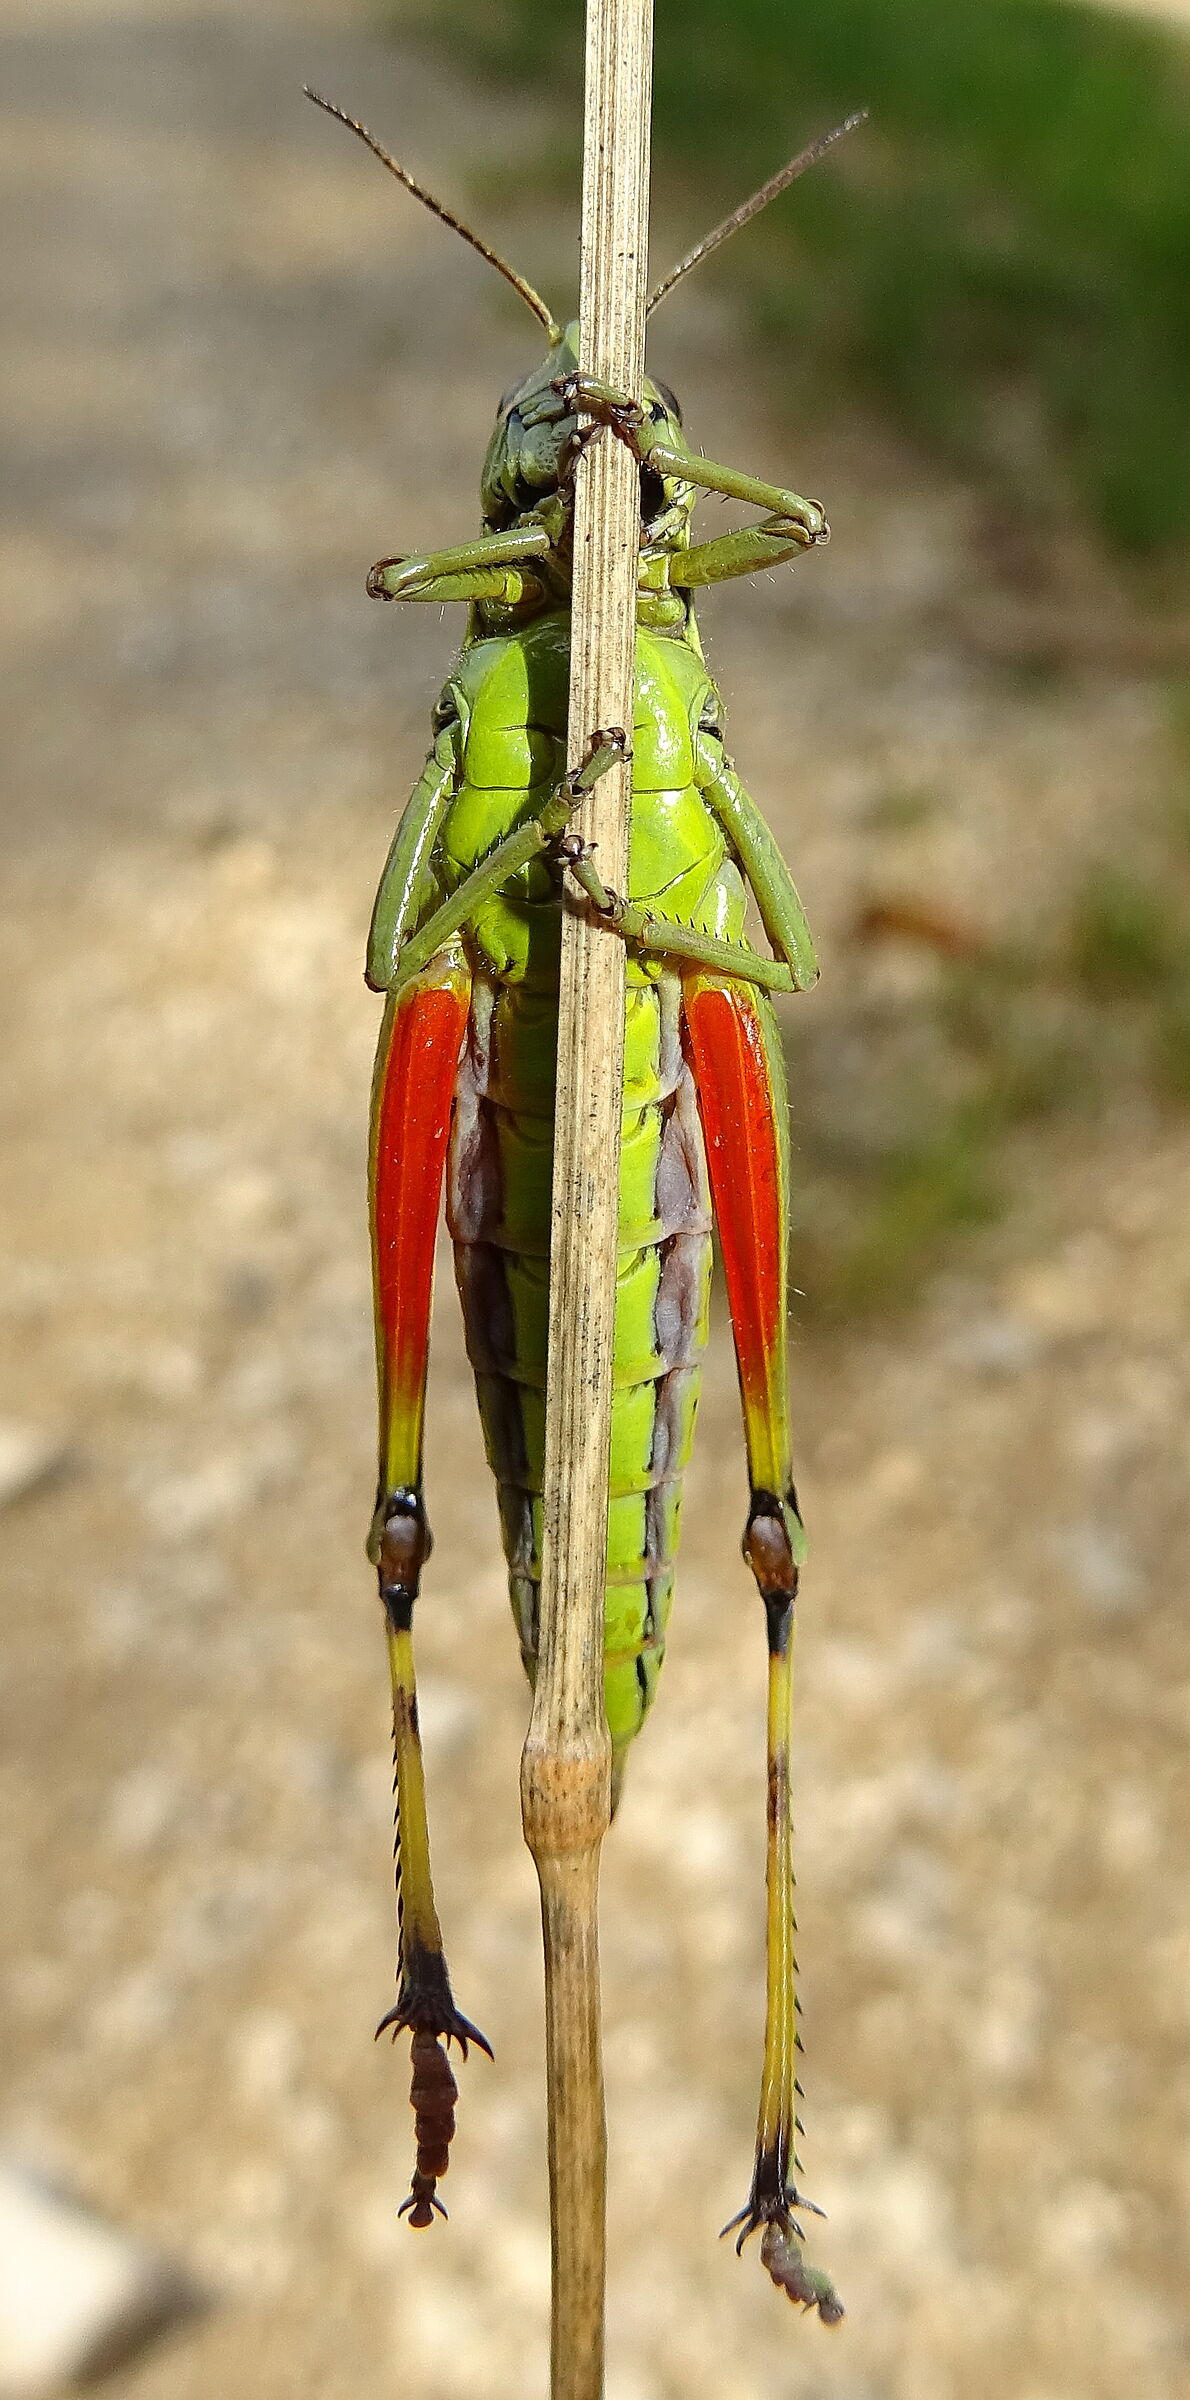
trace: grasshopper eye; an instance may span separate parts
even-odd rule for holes
[[[681,426],[683,422],[681,405],[670,387],[660,379],[654,378],[654,384],[662,407],[652,406],[649,413],[654,422],[661,421],[667,413],[671,421]]]

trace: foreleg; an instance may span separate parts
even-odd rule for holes
[[[759,525],[746,527],[703,543],[692,544],[689,549],[670,554],[667,583],[672,590],[687,590],[707,586],[753,573],[764,572],[791,562],[810,546],[800,528],[792,528],[785,518],[776,515],[765,518]],[[825,539],[825,532],[813,539]]]
[[[829,527],[822,503],[686,450],[680,451],[657,440],[646,446],[646,456],[656,472],[694,484],[698,488],[768,511],[760,531],[767,545],[755,564],[772,563],[772,541],[779,540],[793,550],[824,544],[829,540]],[[731,572],[747,571],[738,567]]]
[[[753,2180],[746,2207],[725,2231],[740,2229],[737,2250],[754,2230],[763,2229],[761,2258],[780,2288],[833,2323],[843,2312],[828,2279],[804,2265],[793,2210],[812,2206],[796,2190],[797,2022],[792,1844],[789,1777],[795,1597],[805,1540],[792,1473],[787,1374],[788,1137],[784,1070],[771,1011],[762,995],[739,984],[700,978],[687,985],[684,1013],[685,1037],[697,1088],[736,1348],[751,1489],[743,1547],[764,1604],[768,1653],[767,1759],[767,1997],[763,2068]]]
[[[783,545],[782,556],[829,540],[829,527],[821,503],[664,441],[641,404],[581,371],[559,379],[554,387],[570,406],[610,428],[631,450],[640,463],[647,463],[659,474],[768,511],[762,527],[747,530],[743,537],[726,537],[726,544],[703,545],[705,570],[688,578],[676,560],[671,572],[671,581],[710,581],[778,562],[775,545]],[[739,550],[736,563],[727,563],[736,542],[754,541],[760,538],[754,556]],[[722,559],[716,564],[709,555],[722,550]]]
[[[539,587],[530,570],[532,561],[547,556],[552,545],[549,527],[535,516],[522,524],[427,554],[386,557],[373,564],[367,579],[368,595],[384,600],[435,601],[490,599],[513,605],[539,594]]]
[[[436,2177],[445,2171],[453,2122],[454,2080],[440,2042],[489,2044],[454,2005],[432,1884],[412,1639],[413,1610],[431,1541],[423,1497],[423,1420],[434,1251],[456,1069],[468,1015],[471,984],[461,960],[449,957],[387,1005],[378,1055],[373,1100],[370,1179],[380,1417],[379,1487],[369,1544],[385,1616],[393,1699],[399,1947],[397,2000],[377,2030],[412,2031],[418,2164],[403,2210],[418,2227],[444,2211],[435,2194]]]

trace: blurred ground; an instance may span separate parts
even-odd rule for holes
[[[1117,4],[1141,13],[1167,19],[1176,22],[1183,20],[1190,14],[1190,0],[1117,0]]]
[[[1,167],[16,231],[4,251],[5,707],[17,770],[4,824],[4,1413],[61,1446],[57,1472],[0,1516],[8,1630],[0,1813],[7,1943],[4,2138],[185,2259],[213,2294],[210,2314],[110,2384],[118,2400],[344,2400],[542,2393],[547,2302],[536,1905],[515,1796],[525,1706],[448,1275],[442,1278],[431,1409],[430,1500],[438,1544],[420,1624],[437,1867],[457,1991],[497,2050],[466,2068],[447,2229],[416,2238],[393,2219],[411,2164],[406,2063],[368,2045],[391,1982],[385,1676],[362,1542],[373,1468],[362,1139],[375,1010],[358,979],[370,895],[457,624],[364,601],[370,559],[468,531],[490,407],[535,338],[485,273],[297,98],[304,76],[365,111],[448,194],[539,124],[367,39],[349,8],[48,4],[0,16]],[[612,2156],[611,2400],[740,2400],[761,2390],[853,2400],[1152,2400],[1185,2388],[1190,2187],[1190,1911],[1185,1882],[1190,1646],[1185,1628],[1188,1130],[1127,1091],[1102,1119],[1057,1121],[1014,1145],[1017,1205],[888,1323],[798,1338],[796,1372],[814,1565],[805,1587],[797,1776],[810,2188],[831,2212],[815,2244],[850,2306],[838,2336],[799,2321],[714,2239],[746,2185],[760,2041],[763,1640],[736,1546],[745,1490],[725,1327],[708,1380],[669,1666],[605,1865],[605,1947]],[[910,1005],[930,962],[854,955],[845,930],[872,889],[920,892],[994,932],[1043,928],[1091,857],[1136,857],[1175,774],[1160,689],[1103,667],[1033,682],[947,638],[985,568],[972,503],[848,416],[787,459],[762,415],[724,303],[703,291],[675,310],[656,351],[704,448],[830,498],[831,552],[706,611],[737,757],[793,861],[824,953],[824,984],[790,1019],[821,1064]]]

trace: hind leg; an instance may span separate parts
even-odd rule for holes
[[[746,985],[698,978],[686,986],[685,1036],[697,1087],[735,1341],[751,1488],[743,1548],[764,1604],[768,1658],[767,1759],[767,1998],[763,2069],[753,2178],[747,2204],[730,2229],[741,2226],[738,2248],[752,2231],[763,2229],[761,2256],[775,2282],[830,2323],[843,2313],[827,2277],[805,2266],[792,2210],[810,2206],[795,2189],[798,2049],[792,1847],[789,1778],[795,1596],[805,1540],[793,1481],[787,1381],[788,1140],[785,1078],[771,1010],[763,995]]]
[[[434,1251],[457,1062],[470,1004],[469,978],[461,965],[446,961],[406,987],[386,1008],[374,1081],[370,1177],[380,1418],[379,1489],[369,1543],[385,1615],[393,1700],[399,1943],[397,2000],[377,2030],[412,2030],[418,2165],[405,2209],[415,2225],[427,2225],[442,2205],[434,2196],[436,2176],[444,2172],[453,2116],[453,2078],[437,2042],[488,2043],[455,2008],[433,1893],[411,1627],[423,1567],[431,1546],[422,1490],[422,1436]]]

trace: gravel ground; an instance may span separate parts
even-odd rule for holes
[[[362,1542],[373,1468],[362,1142],[375,1009],[358,976],[367,911],[394,813],[415,775],[453,624],[368,606],[361,576],[374,555],[466,534],[492,399],[532,355],[513,303],[296,96],[305,75],[361,108],[448,192],[549,125],[370,40],[346,4],[180,8],[7,2],[0,17],[1,173],[13,204],[3,277],[5,719],[16,770],[2,838],[5,1196],[0,1301],[11,1499],[0,1515],[8,1629],[0,1819],[6,1945],[3,2138],[197,2275],[210,2308],[110,2382],[120,2400],[341,2400],[542,2394],[548,2312],[536,1900],[516,1807],[525,1702],[448,1275],[435,1321],[429,1496],[438,1542],[420,1623],[436,1863],[457,1991],[497,2051],[467,2066],[446,2228],[415,2238],[393,2218],[411,2165],[406,2062],[368,2044],[391,1987],[385,1676]],[[849,2304],[838,2335],[799,2320],[714,2238],[745,2189],[760,2042],[763,1638],[737,1546],[745,1488],[725,1327],[708,1377],[669,1664],[606,1860],[604,1922],[612,2164],[609,2399],[1154,2400],[1186,2388],[1190,2159],[1186,1557],[1187,1124],[1126,1093],[1100,1118],[1059,1119],[1015,1142],[1012,1214],[965,1244],[895,1321],[798,1333],[795,1369],[814,1564],[805,1586],[796,1773],[810,2187],[831,2215],[814,2244]],[[707,290],[676,307],[656,353],[705,449],[829,496],[836,542],[793,575],[719,597],[706,614],[738,759],[794,862],[825,957],[822,989],[790,1016],[818,1062],[910,1004],[921,962],[855,958],[845,932],[872,889],[918,892],[990,929],[1044,927],[1091,856],[1136,853],[1176,771],[1159,688],[1100,670],[1032,682],[949,641],[946,620],[988,571],[977,506],[851,417],[809,429],[797,456],[766,414],[725,300]],[[571,237],[488,202],[484,221],[549,284]],[[898,790],[932,795],[925,813],[881,807]]]

